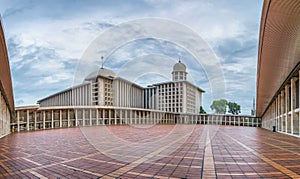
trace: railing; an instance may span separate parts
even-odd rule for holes
[[[47,129],[50,128],[60,128],[80,126],[109,125],[135,125],[139,124],[143,125],[166,124],[185,124],[220,125],[242,126],[253,127],[261,127],[261,119],[252,116],[230,115],[204,114],[186,114],[172,113],[149,109],[133,108],[108,107],[98,106],[78,106],[74,107],[60,106],[47,108],[32,107],[16,109],[17,117],[16,121],[11,123],[11,128],[14,128],[14,131]]]

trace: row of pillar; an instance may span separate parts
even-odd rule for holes
[[[67,127],[93,125],[107,125],[130,124],[146,124],[174,124],[174,114],[154,111],[141,111],[137,110],[117,109],[97,109],[88,109],[89,116],[86,118],[86,109],[75,109],[43,110],[24,109],[16,111],[17,115],[17,124],[12,124],[16,129],[17,131],[24,130],[47,129],[45,128]],[[56,111],[59,111],[59,119],[55,118]],[[46,117],[50,114],[51,118],[49,119]],[[75,114],[71,117],[71,111]],[[79,117],[79,111],[82,114]],[[38,116],[43,116],[38,119]],[[68,118],[63,118],[64,115]],[[67,125],[62,125],[65,123]],[[93,117],[93,113],[95,114]]]
[[[289,81],[283,88],[276,97],[262,118],[263,119],[262,126],[264,128],[271,129],[276,128],[274,129],[280,132],[297,136],[300,136],[300,131],[299,133],[300,125],[300,117],[299,113],[300,109],[299,107],[300,97],[300,85],[298,77],[292,77]],[[300,70],[299,72],[298,71],[300,77]]]

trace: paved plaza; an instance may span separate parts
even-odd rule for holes
[[[12,134],[0,139],[0,178],[128,178],[256,178],[300,178],[300,139],[286,135],[271,132],[260,128],[231,126],[203,125],[157,125],[153,126],[100,126],[46,130],[26,132]]]

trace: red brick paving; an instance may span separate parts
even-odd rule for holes
[[[167,136],[174,129],[174,125],[158,125],[148,128],[137,128],[129,126],[100,126],[80,128],[71,128],[15,133],[0,139],[0,178],[97,178],[101,177],[106,178],[203,178],[204,165],[208,165],[207,160],[203,161],[207,147],[211,147],[214,170],[208,173],[210,177],[227,178],[295,178],[300,177],[300,139],[278,133],[274,133],[260,128],[229,126],[211,126],[197,125],[193,126],[191,133],[178,148],[173,146],[178,142],[174,139],[174,145],[164,146],[151,151],[146,144],[150,142],[159,147],[160,138]],[[83,130],[97,130],[109,129],[112,135],[128,143],[136,146],[137,151],[129,151],[120,143],[120,148],[115,148],[118,144],[114,144],[110,151],[97,150],[82,133]],[[141,150],[152,152],[139,158]],[[173,150],[170,154],[166,155],[165,150]],[[207,144],[207,138],[211,140]],[[149,160],[155,156],[155,160]]]

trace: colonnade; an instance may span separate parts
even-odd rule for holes
[[[16,108],[17,119],[15,123],[11,123],[11,127],[15,128],[15,131],[32,130],[55,128],[62,128],[80,126],[110,125],[142,125],[165,124],[201,124],[224,125],[243,126],[256,127],[260,127],[260,122],[258,118],[247,116],[219,115],[213,115],[209,114],[203,115],[183,114],[163,112],[156,110],[141,109],[135,108],[124,108],[92,106],[84,106],[68,107],[64,106],[56,107],[43,107],[34,106],[30,107]]]
[[[300,119],[299,110],[300,112],[299,104],[300,98],[299,93],[300,95],[299,78],[297,77],[293,77],[288,80],[286,84],[283,86],[279,92],[275,97],[273,101],[265,113],[262,118],[262,127],[271,130],[275,127],[275,130],[283,133],[292,135],[300,137],[299,128],[300,130]],[[300,74],[300,70],[298,73]]]

